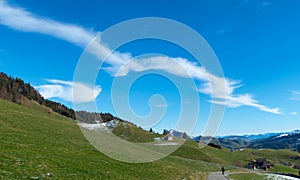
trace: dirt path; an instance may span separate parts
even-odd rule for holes
[[[208,179],[209,180],[228,180],[229,178],[225,177],[232,174],[239,174],[252,173],[256,173],[261,174],[260,172],[248,171],[249,172],[245,171],[246,172],[226,172],[223,176],[221,172],[214,172],[209,174]],[[269,178],[281,180],[298,180],[298,178],[296,178],[288,176],[276,174],[268,173],[262,173],[262,174],[270,176],[269,177]]]
[[[225,172],[225,176],[224,174],[223,176],[221,172],[212,172],[214,173],[210,173],[208,177],[208,180],[228,180],[228,178],[226,176],[233,174],[239,174],[248,173],[252,173],[250,172]]]
[[[213,172],[215,173],[210,173],[208,177],[208,180],[227,180],[229,179],[224,176],[224,174],[223,176],[221,172]],[[228,175],[228,173],[225,173],[225,175]]]

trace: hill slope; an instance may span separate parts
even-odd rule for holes
[[[232,165],[243,167],[252,159],[260,157],[265,157],[278,164],[277,169],[270,170],[288,173],[299,173],[291,168],[280,165],[281,161],[289,162],[293,164],[299,163],[299,160],[295,160],[290,158],[297,156],[296,152],[285,150],[260,150],[262,151],[248,149],[231,152],[227,149],[217,149],[212,147],[198,148],[198,144],[193,141],[189,140],[180,148],[170,156],[161,160],[150,163],[140,164],[131,164],[118,161],[111,159],[99,152],[89,144],[81,132],[75,121],[55,113],[49,113],[47,108],[36,103],[29,106],[20,105],[0,99],[0,172],[0,179],[41,178],[51,177],[55,179],[178,179],[189,178],[197,172],[199,177],[205,177],[209,171],[219,171],[221,165],[218,164],[226,165],[227,169],[231,169]],[[129,132],[124,131],[121,126],[114,130],[114,134],[128,136],[123,138],[133,142],[148,141],[157,134],[152,134],[148,137],[149,132],[130,125]],[[140,134],[142,139],[137,139],[136,134]]]
[[[207,163],[200,161],[181,158],[182,157],[171,156],[155,162],[144,164],[132,164],[116,161],[107,157],[93,148],[87,141],[74,121],[58,114],[48,114],[46,109],[42,106],[31,108],[16,104],[0,99],[0,160],[0,179],[11,179],[32,178],[34,179],[51,177],[57,179],[178,179],[189,178],[194,172],[206,172],[219,170],[220,166],[215,164]]]
[[[35,90],[30,84],[26,83],[22,80],[19,78],[14,78],[5,74],[6,73],[0,72],[0,98],[19,104],[23,104],[27,102],[25,101],[31,100],[35,101],[39,104],[48,107],[54,111],[67,117],[69,117],[75,119],[75,115],[74,110],[71,109],[59,103],[48,100],[43,98],[38,91]]]

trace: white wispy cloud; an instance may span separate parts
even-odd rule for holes
[[[234,108],[242,106],[250,106],[258,109],[264,111],[277,114],[281,113],[279,108],[269,108],[261,104],[248,94],[234,94],[234,90],[241,86],[241,82],[221,77],[218,77],[206,71],[205,68],[196,63],[180,57],[175,58],[163,56],[158,56],[140,59],[136,59],[129,53],[121,53],[111,50],[107,45],[103,44],[99,37],[98,41],[93,41],[87,50],[96,56],[101,61],[105,61],[109,66],[105,70],[110,72],[114,76],[125,76],[132,72],[139,72],[154,69],[164,71],[182,77],[191,77],[201,81],[203,83],[199,90],[199,92],[212,96],[214,98],[209,102],[224,105]],[[56,37],[72,43],[84,47],[98,34],[90,29],[86,29],[76,25],[68,24],[55,21],[50,19],[37,16],[19,7],[12,7],[5,0],[0,0],[0,24],[4,25],[17,30],[23,31],[40,33]],[[74,82],[55,80],[48,80],[51,84],[42,85],[36,87],[45,98],[57,97],[68,101],[79,102],[86,102],[94,100],[101,91],[101,87],[90,87],[78,82]],[[74,94],[74,99],[72,96],[74,92],[72,91],[73,87],[79,88],[79,92],[85,93]]]
[[[215,96],[212,100],[208,101],[215,104],[224,105],[233,108],[235,108],[243,106],[247,106],[256,108],[262,111],[263,111],[276,114],[283,114],[280,110],[279,108],[270,108],[261,104],[256,100],[249,94],[248,93],[244,94],[234,94],[233,91],[237,88],[241,86],[238,81],[229,81],[225,83],[227,84],[226,89],[224,92],[216,92]],[[208,83],[203,84],[206,85],[201,89],[199,89],[200,92],[213,96],[213,95],[211,91],[211,85]],[[222,93],[226,92],[225,93],[225,94]]]
[[[300,101],[300,91],[290,90],[291,94],[290,100],[296,101]]]
[[[196,63],[188,61],[187,59],[181,58],[180,57],[174,58],[166,56],[154,56],[152,57],[139,59],[135,59],[131,57],[127,59],[131,59],[131,61],[125,64],[120,67],[115,67],[114,71],[118,71],[114,74],[117,76],[125,76],[130,72],[140,72],[148,70],[160,70],[182,77],[191,77],[196,78],[200,80],[204,80],[207,79],[205,71],[203,67],[197,65]]]
[[[290,115],[297,115],[299,113],[295,112],[290,112]]]
[[[40,92],[43,97],[47,99],[52,98],[59,98],[66,101],[77,103],[81,103],[94,101],[101,91],[102,90],[100,86],[92,87],[81,83],[69,81],[65,81],[52,79],[48,79],[47,81],[52,84],[50,84],[35,86],[35,90],[36,89]]]
[[[234,94],[234,90],[242,86],[240,81],[231,80],[224,78],[218,77],[208,72],[201,66],[195,63],[191,62],[186,59],[182,58],[174,58],[162,56],[157,56],[153,57],[136,60],[132,60],[130,63],[124,64],[116,74],[116,76],[124,76],[133,71],[137,72],[142,71],[156,69],[162,70],[175,75],[183,77],[192,77],[199,80],[204,84],[199,88],[199,92],[212,96],[214,98],[209,102],[217,104],[224,105],[232,108],[236,108],[242,106],[248,106],[253,107],[266,112],[277,114],[283,114],[279,108],[270,108],[266,106],[262,105],[249,94]],[[128,59],[133,59],[132,57]]]
[[[31,32],[35,32],[49,35],[71,42],[84,47],[90,42],[95,35],[92,30],[87,30],[79,26],[70,24],[62,23],[45,18],[37,16],[29,12],[24,9],[17,7],[13,7],[7,4],[7,2],[3,0],[0,0],[0,23],[14,29],[24,31]]]

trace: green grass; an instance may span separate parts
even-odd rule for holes
[[[290,168],[290,167],[285,166],[281,164],[277,164],[276,166],[270,169],[269,170],[269,171],[274,172],[278,172],[288,174],[292,174],[299,175],[299,170]]]
[[[191,180],[204,180],[208,178],[209,173],[207,172],[195,172],[197,173],[193,173],[190,177]]]
[[[148,142],[152,142],[153,140],[153,138],[159,137],[163,136],[162,135],[154,133],[151,133],[130,124],[124,123],[119,123],[117,127],[113,129],[113,133],[117,136],[118,136],[130,142],[139,142],[143,143]]]
[[[199,150],[198,144],[189,140],[169,157],[151,163],[133,164],[117,161],[106,156],[95,149],[86,139],[81,132],[75,121],[50,111],[48,108],[41,106],[31,101],[26,101],[26,105],[19,105],[0,99],[0,179],[28,179],[37,177],[41,178],[64,179],[181,179],[186,178],[194,180],[197,176],[203,178],[207,177],[208,172],[219,171],[223,164],[227,170],[235,169],[235,166],[243,167],[252,159],[265,157],[279,166],[269,170],[273,171],[298,174],[298,171],[282,165],[278,165],[280,161],[290,162],[295,164],[297,161],[290,158],[299,154],[286,150],[258,150],[246,149],[243,151],[237,151],[231,152],[227,149],[218,149],[207,146]],[[161,135],[147,132],[134,126],[122,124],[112,131],[113,133],[129,141],[136,142],[148,142]]]
[[[207,146],[205,148],[199,149],[197,144],[192,141],[187,141],[184,146],[181,147],[175,152],[171,155],[177,156],[209,162],[211,162],[225,165],[229,168],[234,168],[230,166],[245,167],[249,162],[249,161],[253,160],[257,158],[266,158],[272,163],[276,165],[276,166],[268,170],[272,172],[277,172],[289,174],[289,173],[293,174],[298,175],[298,170],[293,169],[293,168],[282,165],[280,162],[284,161],[286,162],[290,162],[293,164],[298,164],[300,161],[291,159],[299,154],[293,151],[287,150],[278,150],[266,149],[260,150],[250,149],[246,149],[242,151],[234,151],[232,152],[228,149],[223,148],[222,150]]]
[[[177,179],[190,178],[193,173],[198,172],[205,172],[216,171],[220,169],[220,165],[175,156],[171,156],[151,163],[135,164],[125,163],[111,159],[99,152],[92,146],[87,141],[74,121],[54,113],[47,113],[47,109],[39,106],[36,109],[34,106],[28,107],[8,102],[0,99],[0,179],[30,179],[41,178],[64,179]]]

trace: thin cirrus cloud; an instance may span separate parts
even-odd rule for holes
[[[297,115],[299,113],[295,112],[290,112],[290,115]]]
[[[0,0],[0,23],[14,29],[23,31],[32,32],[36,32],[49,35],[71,42],[81,46],[86,46],[89,42],[95,35],[92,30],[87,30],[76,25],[66,24],[55,21],[45,18],[39,17],[21,8],[13,7],[7,4],[6,0]]]
[[[277,114],[282,114],[279,108],[270,108],[261,104],[251,96],[248,94],[234,94],[234,90],[241,86],[241,82],[222,77],[218,77],[206,71],[205,68],[196,63],[188,61],[189,60],[180,57],[176,58],[164,56],[156,56],[137,60],[128,53],[122,53],[113,51],[99,40],[91,44],[89,51],[95,55],[100,61],[105,61],[108,66],[105,70],[109,72],[114,76],[125,76],[132,72],[139,72],[154,69],[164,71],[171,74],[183,77],[191,77],[201,81],[202,83],[198,90],[201,93],[212,96],[211,103],[225,105],[232,108],[236,108],[242,106],[249,106],[267,112]],[[58,22],[50,19],[37,16],[19,7],[12,7],[5,0],[0,0],[0,24],[7,26],[16,30],[39,33],[56,37],[82,47],[84,47],[95,37],[97,33],[79,26],[75,25]],[[56,97],[69,101],[78,102],[84,102],[93,101],[101,91],[101,87],[91,88],[78,82],[74,83],[74,82],[55,80],[49,80],[52,84],[43,85],[35,87],[47,98]],[[74,99],[72,96],[72,89],[75,85],[91,93],[85,97],[74,95]],[[183,74],[182,68],[185,70]]]
[[[49,79],[51,80],[45,80],[52,84],[41,85],[39,86],[35,86],[35,90],[36,89],[40,92],[43,97],[47,99],[52,98],[59,98],[68,101],[76,103],[81,103],[94,101],[96,97],[100,94],[101,90],[102,90],[100,86],[92,87],[89,86],[81,83],[69,81],[65,81],[59,80]]]
[[[300,91],[290,90],[291,94],[290,100],[295,101],[300,101]]]

